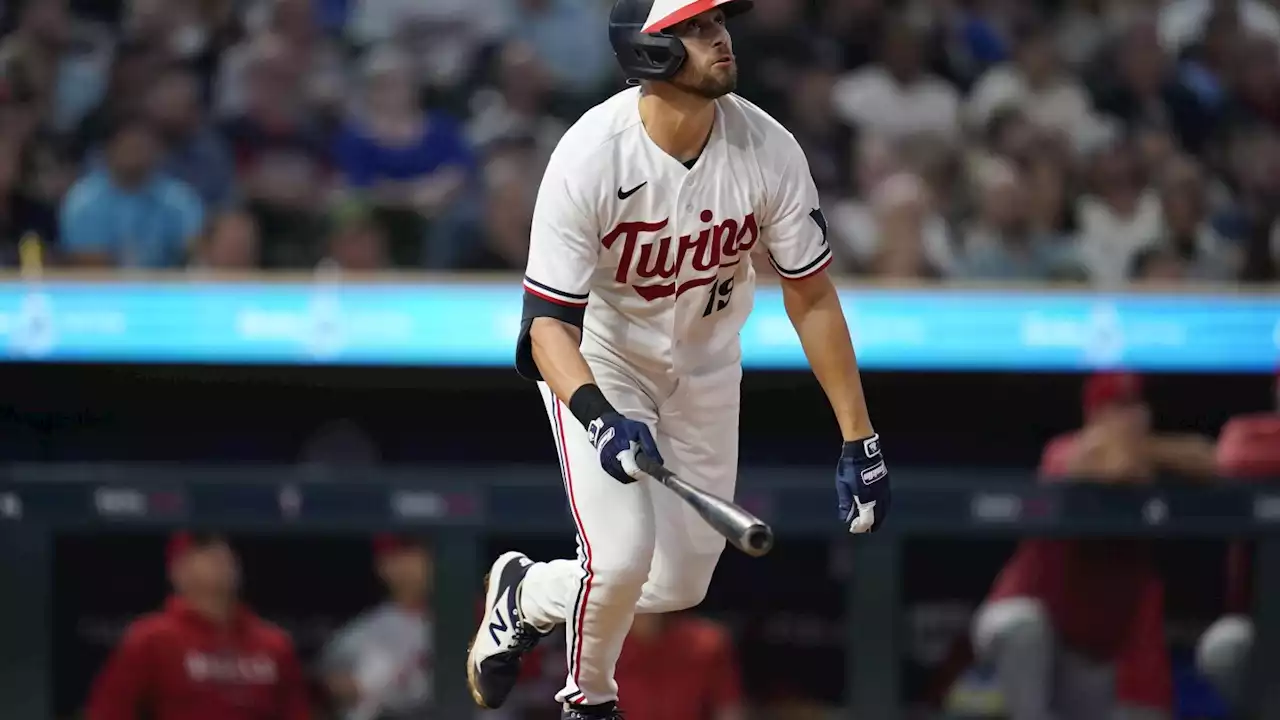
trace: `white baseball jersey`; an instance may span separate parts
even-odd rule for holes
[[[563,137],[551,158],[536,199],[526,275],[524,323],[516,365],[523,376],[540,379],[531,357],[528,329],[534,317],[552,316],[583,328],[583,353],[588,357],[603,356],[644,373],[683,374],[739,361],[739,333],[752,307],[755,277],[749,254],[760,243],[783,279],[801,279],[822,271],[831,261],[824,218],[804,154],[794,137],[764,111],[734,94],[719,98],[712,135],[699,158],[688,167],[663,151],[650,138],[639,115],[640,88],[627,89],[587,112]]]

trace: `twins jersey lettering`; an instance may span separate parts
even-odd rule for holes
[[[713,131],[701,156],[689,168],[656,146],[639,118],[639,88],[627,89],[587,112],[564,136],[551,158],[536,201],[525,280],[525,319],[516,366],[525,377],[540,379],[529,352],[528,329],[533,317],[552,316],[583,327],[583,355],[601,354],[649,373],[682,373],[738,361],[738,334],[752,308],[755,279],[750,253],[762,248],[782,278],[801,279],[822,271],[831,261],[825,224],[807,162],[794,136],[759,108],[734,94],[717,99]]]

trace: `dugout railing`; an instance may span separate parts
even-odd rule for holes
[[[52,579],[54,533],[69,531],[104,532],[204,528],[236,532],[325,533],[418,530],[431,533],[436,549],[437,616],[467,621],[438,623],[436,683],[442,717],[471,717],[462,659],[473,628],[475,592],[486,564],[482,549],[486,533],[566,534],[571,528],[555,470],[541,467],[333,471],[296,468],[246,470],[95,466],[38,465],[0,467],[0,715],[27,720],[52,718]],[[946,473],[895,470],[894,515],[889,531],[870,538],[849,538],[855,571],[846,588],[846,617],[865,620],[847,624],[846,703],[850,717],[898,720],[902,715],[900,650],[903,639],[901,575],[904,539],[919,537],[984,537],[1122,535],[1154,537],[1253,537],[1258,540],[1254,574],[1256,638],[1250,717],[1280,720],[1280,502],[1280,486],[1223,483],[1207,486],[1102,487],[1094,485],[1037,486],[1029,475],[993,473],[983,483],[949,481]],[[774,525],[780,538],[837,536],[831,517],[830,478],[820,470],[744,469],[738,500]]]

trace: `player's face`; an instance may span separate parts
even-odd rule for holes
[[[223,543],[217,543],[204,548],[189,551],[176,568],[175,582],[183,590],[218,596],[232,596],[238,588],[240,571],[237,560],[229,546]]]
[[[730,35],[725,24],[726,18],[722,10],[712,9],[674,26],[671,30],[672,34],[683,42],[687,57],[680,70],[670,83],[683,90],[708,99],[714,99],[735,91],[738,72]]]

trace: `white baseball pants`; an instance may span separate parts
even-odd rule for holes
[[[565,623],[568,677],[556,700],[572,704],[597,704],[617,700],[614,669],[635,614],[672,612],[700,604],[726,541],[671,491],[647,479],[624,485],[605,473],[582,425],[543,383],[539,384],[552,426],[578,542],[577,559],[536,563],[527,573],[520,601],[527,620],[543,629]],[[741,366],[736,363],[710,372],[669,380],[642,379],[617,365],[592,358],[590,364],[603,394],[621,414],[650,426],[667,467],[693,485],[730,499],[736,485]]]

